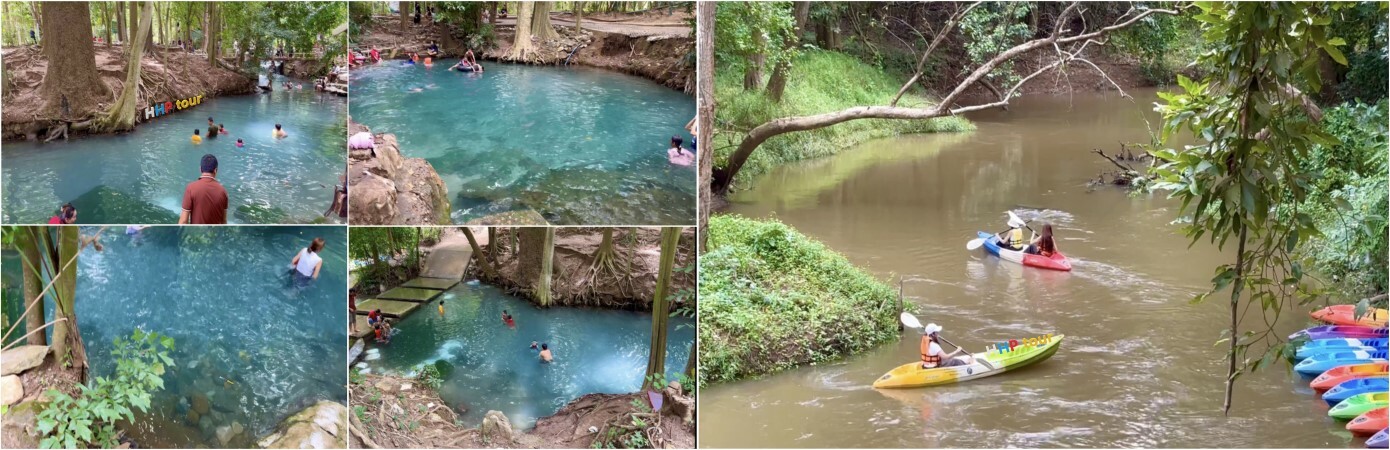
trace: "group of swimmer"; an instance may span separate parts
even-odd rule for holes
[[[368,325],[372,327],[374,338],[378,344],[390,344],[391,338],[398,330],[392,326],[390,320],[383,316],[380,309],[375,309],[367,313]],[[542,363],[553,363],[554,357],[548,343],[533,341],[530,345],[529,349],[537,351],[538,360]],[[516,329],[516,319],[506,309],[501,312],[501,319],[505,327]],[[357,289],[352,287],[349,291],[349,315],[353,316],[356,312],[356,301]],[[442,299],[437,302],[437,311],[441,318],[445,316],[445,301]],[[358,328],[354,319],[350,326],[350,333],[356,333]],[[298,255],[296,259],[297,264],[299,259]],[[321,239],[314,242],[319,243]]]
[[[421,56],[418,52],[409,52],[408,58],[399,63],[403,66],[412,66],[418,64],[422,64],[428,67],[432,67],[435,59],[441,56],[441,52],[437,42],[431,41],[425,50],[425,56]],[[368,51],[355,50],[349,54],[350,65],[355,66],[363,64],[375,64],[382,61],[381,52],[373,45]],[[469,48],[456,64],[449,69],[463,72],[483,72],[484,68],[478,61],[473,51]]]
[[[207,139],[213,139],[220,135],[231,135],[227,129],[224,124],[216,123],[213,117],[208,117]],[[271,133],[273,138],[280,139],[288,137],[288,133],[283,128],[282,124],[276,123]],[[196,128],[191,137],[191,142],[196,145],[203,143],[204,139],[201,135],[201,130]],[[241,138],[237,138],[234,145],[238,148],[244,148],[244,140]]]

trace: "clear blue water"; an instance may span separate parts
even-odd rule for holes
[[[254,440],[273,431],[280,420],[319,400],[346,402],[345,295],[345,229],[341,227],[150,227],[137,237],[124,235],[124,227],[111,227],[102,235],[103,253],[89,248],[80,253],[76,300],[77,315],[94,376],[110,375],[115,369],[110,354],[112,338],[129,335],[137,328],[174,337],[177,344],[172,356],[177,366],[164,375],[165,389],[155,394],[151,412],[127,430],[142,447],[221,447],[214,434],[217,427],[240,423],[245,432],[225,445],[229,447],[254,447]],[[295,285],[287,274],[288,262],[316,236],[327,240],[320,279]],[[192,396],[208,397],[212,411],[193,424],[187,421]],[[83,235],[93,234],[97,228],[82,228]]]
[[[442,60],[429,69],[422,65],[404,67],[395,61],[353,70],[351,105],[353,120],[370,126],[374,132],[395,133],[405,156],[426,158],[446,182],[456,223],[495,213],[531,208],[555,224],[618,224],[681,225],[694,223],[696,190],[695,169],[670,165],[665,152],[673,135],[678,135],[688,144],[692,138],[683,128],[695,115],[694,98],[642,78],[590,68],[545,67],[490,63],[483,74],[466,74],[448,70],[457,60]]]
[[[363,361],[370,372],[414,376],[422,365],[445,359],[455,367],[439,390],[441,398],[457,410],[465,406],[464,422],[476,427],[489,409],[504,412],[515,427],[530,428],[538,418],[550,415],[569,402],[588,393],[630,393],[640,389],[649,354],[651,313],[558,307],[542,309],[491,286],[472,282],[461,284],[439,297],[445,301],[445,315],[441,317],[433,303],[416,311],[396,325],[400,331],[388,345],[368,345],[368,359],[375,348],[380,358]],[[671,318],[665,369],[671,379],[684,370],[695,333],[694,320]],[[528,348],[533,340],[550,344],[555,362],[540,364],[537,352]],[[500,319],[503,309],[513,314],[517,327],[509,328]]]
[[[176,223],[185,184],[199,178],[201,156],[211,153],[219,159],[219,180],[229,192],[228,220],[232,223],[306,223],[315,220],[331,205],[333,189],[345,169],[346,121],[347,102],[335,95],[316,93],[306,81],[307,90],[277,91],[267,94],[232,96],[209,99],[197,106],[154,119],[127,134],[87,136],[40,145],[31,141],[3,143],[3,218],[5,223],[45,224],[60,205],[70,201],[79,209],[79,224]],[[206,140],[208,116],[227,127],[231,135]],[[282,123],[290,137],[276,140],[269,135],[275,123]],[[196,127],[206,139],[200,145],[191,144],[190,137]],[[245,146],[239,149],[234,146],[237,137],[244,140]]]

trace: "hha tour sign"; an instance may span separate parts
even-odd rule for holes
[[[155,104],[146,108],[142,114],[137,116],[142,122],[195,106],[199,105],[204,98],[204,93],[199,95],[185,99]]]

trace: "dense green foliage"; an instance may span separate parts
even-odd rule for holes
[[[775,220],[763,221],[734,216],[710,217],[708,232],[708,252],[702,256],[699,280],[701,290],[698,385],[772,373],[803,364],[827,361],[865,350],[896,337],[898,306],[894,290],[834,251]]]
[[[283,46],[289,52],[301,53],[310,51],[318,44],[324,52],[323,59],[330,59],[344,54],[346,36],[331,34],[347,21],[348,5],[344,2],[226,2],[220,4],[224,29],[220,35],[224,48],[233,48],[234,43],[247,50],[254,60],[270,55],[276,46]]]
[[[905,79],[887,74],[845,53],[808,49],[793,62],[787,89],[781,103],[773,103],[760,91],[744,91],[740,72],[720,67],[715,74],[716,96],[720,101],[715,115],[718,129],[714,139],[716,166],[721,166],[748,129],[777,118],[831,112],[862,105],[886,104],[896,93]],[[789,162],[833,155],[853,145],[870,139],[904,134],[972,130],[974,126],[962,117],[947,117],[924,121],[892,120],[858,120],[809,131],[780,135],[767,140],[749,159],[739,175],[747,179]],[[900,102],[901,106],[927,105],[929,100],[919,95],[908,94]]]
[[[349,244],[349,256],[350,260],[366,262],[363,266],[355,270],[358,281],[370,284],[384,284],[391,285],[396,282],[405,280],[416,275],[423,262],[420,258],[419,247],[423,245],[430,245],[441,237],[441,229],[436,227],[365,227],[358,229],[354,229]]]
[[[113,449],[117,444],[116,423],[121,420],[134,421],[133,408],[148,412],[151,404],[151,392],[164,387],[162,376],[167,368],[176,365],[167,353],[175,347],[174,339],[154,332],[145,332],[137,328],[130,338],[115,338],[112,354],[116,362],[116,372],[113,377],[96,377],[90,385],[79,385],[82,394],[74,398],[60,391],[51,389],[46,394],[52,399],[37,416],[36,430],[45,437],[40,441],[41,448],[85,448],[91,446]]]
[[[1338,86],[1338,92],[1345,100],[1358,99],[1368,104],[1387,97],[1387,79],[1390,79],[1390,60],[1387,60],[1387,40],[1387,18],[1385,2],[1365,2],[1355,4],[1338,12],[1337,18],[1332,25],[1336,35],[1343,38],[1347,43],[1346,51],[1349,65],[1342,81]]]
[[[1028,2],[986,2],[975,8],[962,18],[959,28],[964,38],[964,46],[971,64],[961,66],[961,76],[1006,50],[1021,43],[1030,38],[1033,30],[1023,19],[1032,11],[1032,4]],[[987,75],[986,79],[996,83],[1002,89],[1017,83],[1021,76],[1014,71],[1013,61],[1008,61],[996,68]]]
[[[1137,59],[1141,73],[1154,84],[1165,85],[1175,82],[1175,73],[1197,58],[1199,52],[1200,36],[1197,23],[1188,15],[1151,15],[1133,26],[1119,31],[1115,34],[1107,48],[1114,54],[1130,56]]]
[[[715,48],[716,60],[724,62],[729,69],[742,73],[751,69],[756,57],[762,56],[762,66],[769,70],[779,62],[793,61],[799,52],[798,48],[789,48],[787,43],[795,39],[791,2],[734,2],[718,3],[716,13]]]

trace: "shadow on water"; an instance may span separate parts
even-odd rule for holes
[[[164,374],[165,389],[154,394],[151,410],[123,428],[141,447],[254,447],[254,440],[271,432],[279,421],[319,400],[347,402],[343,376],[346,370],[343,328],[345,323],[345,229],[338,227],[152,227],[128,236],[121,227],[111,227],[101,236],[106,248],[101,253],[89,248],[80,254],[75,306],[94,376],[109,376],[116,366],[110,355],[113,338],[128,337],[137,328],[172,336],[177,346],[171,355],[176,365]],[[297,283],[287,273],[290,259],[316,236],[327,241],[320,279]],[[226,442],[217,438],[218,428],[225,428]],[[93,234],[97,228],[82,228],[83,235]]]
[[[432,67],[402,66],[395,60],[353,71],[351,102],[354,120],[367,125],[376,133],[395,133],[406,156],[426,158],[442,177],[452,197],[453,220],[460,223],[484,215],[533,208],[555,224],[602,223],[688,224],[694,221],[695,173],[691,168],[670,165],[664,153],[673,134],[690,143],[693,139],[683,127],[695,114],[694,98],[641,78],[596,69],[544,67],[491,63],[483,74],[466,74],[448,70],[457,60],[441,60]]]
[[[5,142],[3,154],[3,216],[5,223],[45,223],[63,203],[71,202],[79,209],[79,223],[176,223],[185,184],[199,178],[201,156],[211,153],[219,158],[219,179],[229,194],[228,220],[232,223],[304,223],[319,217],[332,201],[333,188],[344,170],[347,102],[333,94],[317,93],[306,80],[306,90],[285,91],[279,85],[272,93],[211,98],[192,108],[156,118],[127,134],[87,136],[44,144],[29,142]],[[207,117],[225,126],[231,134],[207,139]],[[290,136],[281,140],[270,137],[275,124],[281,123]],[[195,145],[190,140],[193,130],[199,128],[204,143]],[[244,139],[244,148],[234,146],[237,138]],[[286,78],[275,76],[277,84]]]
[[[1148,142],[1143,116],[1153,118],[1154,90],[1133,92],[1135,101],[1097,94],[1022,97],[1007,111],[991,111],[970,117],[979,127],[973,133],[906,136],[868,142],[834,157],[776,169],[733,198],[731,212],[756,217],[777,217],[881,277],[902,276],[907,299],[917,305],[921,320],[945,326],[945,336],[973,350],[993,342],[1061,332],[1068,338],[1052,359],[1016,372],[962,384],[897,392],[877,392],[868,385],[893,367],[918,358],[918,335],[907,330],[900,340],[834,363],[801,368],[759,379],[715,385],[701,390],[702,425],[702,447],[1337,447],[1362,445],[1325,416],[1326,406],[1306,392],[1306,382],[1281,365],[1241,377],[1230,417],[1221,414],[1225,353],[1214,345],[1227,320],[1222,300],[1189,306],[1188,299],[1207,288],[1213,268],[1234,258],[1202,242],[1191,248],[1172,224],[1178,205],[1160,194],[1132,196],[1108,186],[1092,191],[1085,183],[1112,165],[1089,152],[1098,147],[1112,154],[1119,142]],[[1073,272],[1063,273],[1026,268],[963,248],[978,230],[1001,231],[1008,208],[1055,225],[1059,248],[1073,259]],[[1305,323],[1297,312],[1277,331],[1285,335]]]
[[[478,426],[487,410],[503,411],[515,426],[528,428],[576,398],[589,393],[629,393],[640,389],[648,359],[651,328],[651,313],[560,307],[541,309],[527,301],[507,295],[499,289],[475,281],[458,285],[437,298],[445,301],[445,314],[441,317],[434,304],[427,305],[398,323],[399,332],[388,345],[373,347],[355,370],[415,376],[422,365],[445,359],[454,367],[440,390],[440,397],[457,410],[464,409],[463,419],[469,426]],[[693,320],[676,318],[670,319],[665,368],[670,379],[684,370],[695,333]],[[556,360],[549,364],[539,363],[537,351],[528,348],[533,340],[549,344]],[[516,327],[507,327],[500,318],[504,309],[514,316]]]

